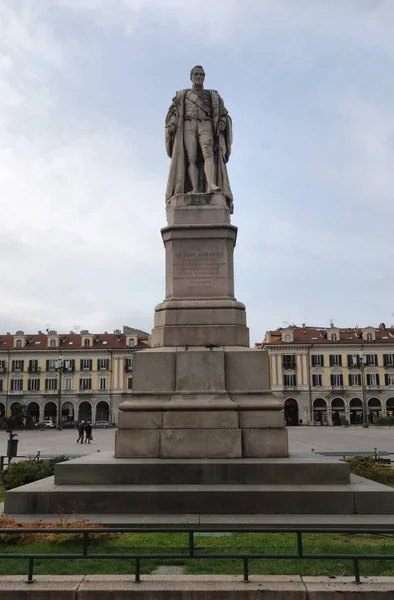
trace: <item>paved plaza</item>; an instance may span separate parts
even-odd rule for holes
[[[361,427],[349,428],[315,427],[288,427],[290,446],[290,451],[294,453],[301,453],[310,452],[312,448],[316,451],[371,451],[376,448],[387,451],[394,454],[394,428],[385,428],[371,427],[365,430]],[[66,430],[22,431],[18,432],[19,446],[18,455],[36,454],[38,450],[43,454],[60,454],[67,453],[84,454],[114,450],[115,429],[98,429],[93,431],[93,442],[89,444],[81,444],[76,442],[78,433],[74,430]],[[6,432],[0,431],[0,455],[6,455],[7,436]]]

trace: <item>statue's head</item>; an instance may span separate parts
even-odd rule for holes
[[[205,77],[205,73],[203,67],[199,65],[193,67],[190,74],[190,78],[193,84],[194,85],[198,87],[202,87],[204,82]]]

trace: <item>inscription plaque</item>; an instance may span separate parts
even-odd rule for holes
[[[219,284],[226,280],[226,261],[224,251],[187,251],[174,253],[174,274],[173,278],[175,288],[180,288],[186,292],[186,295],[198,294],[211,292],[222,286]]]

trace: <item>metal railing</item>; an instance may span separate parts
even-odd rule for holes
[[[26,582],[30,584],[34,582],[34,572],[35,560],[72,559],[125,560],[134,561],[133,574],[135,583],[141,583],[141,561],[158,560],[178,561],[182,559],[239,559],[242,565],[244,583],[249,583],[249,561],[257,559],[263,560],[274,559],[329,560],[352,561],[355,583],[361,584],[360,573],[360,561],[365,560],[394,561],[394,554],[338,553],[304,553],[304,545],[303,534],[344,534],[383,535],[390,538],[394,537],[394,528],[377,529],[353,528],[313,528],[309,529],[289,528],[234,528],[229,527],[219,528],[194,529],[185,527],[154,528],[148,527],[104,527],[102,528],[24,528],[13,529],[0,528],[0,549],[1,547],[1,534],[13,535],[28,534],[80,534],[82,544],[81,553],[53,553],[49,554],[31,553],[0,553],[0,559],[25,559],[27,563],[27,578]],[[163,552],[153,553],[149,552],[113,553],[89,553],[90,534],[98,534],[105,535],[109,533],[178,533],[188,534],[188,542],[185,552]],[[295,535],[296,551],[291,553],[232,552],[228,553],[218,552],[198,552],[194,538],[195,534],[205,534],[237,534],[244,533],[267,534],[290,533]]]

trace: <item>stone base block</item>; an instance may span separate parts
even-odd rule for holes
[[[288,439],[287,432],[284,428],[272,429],[265,429],[263,430],[251,428],[242,430],[242,455],[245,457],[286,457],[289,455],[288,446]]]
[[[115,457],[118,458],[143,457],[160,457],[160,430],[156,429],[118,429],[115,434]]]
[[[160,449],[160,456],[163,458],[242,458],[241,430],[237,429],[216,429],[208,428],[206,429],[166,429],[161,432]]]
[[[243,429],[272,429],[283,428],[284,418],[283,411],[255,411],[257,410],[243,411],[239,410],[239,426]],[[265,432],[261,432],[260,435],[265,435]]]
[[[238,411],[168,411],[163,414],[163,429],[239,429],[238,416]]]
[[[163,412],[147,411],[138,412],[134,411],[119,411],[118,426],[120,430],[129,429],[140,429],[144,430],[149,429],[162,429],[163,425]]]
[[[247,327],[232,325],[213,325],[183,326],[170,326],[156,327],[152,330],[151,341],[152,347],[158,347],[165,346],[169,347],[190,346],[219,346],[223,345],[228,346],[238,346],[249,347],[249,330]]]

